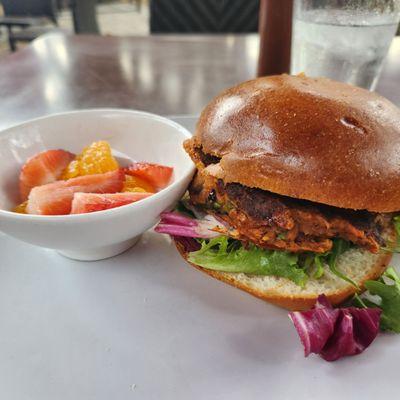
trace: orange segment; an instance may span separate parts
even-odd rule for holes
[[[124,184],[122,191],[123,192],[144,192],[153,193],[155,192],[155,188],[148,182],[144,179],[138,177],[127,175],[125,175],[125,179]]]
[[[17,213],[26,214],[27,214],[26,208],[27,206],[27,201],[24,202],[16,206],[13,211]]]
[[[70,163],[65,170],[61,178],[65,180],[81,176],[104,173],[116,170],[120,167],[111,153],[111,148],[108,142],[104,141],[99,141],[93,143],[87,147],[72,161]]]

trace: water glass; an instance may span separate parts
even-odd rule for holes
[[[400,0],[294,0],[291,63],[291,73],[295,74],[303,72],[310,77],[323,76],[349,83],[372,90],[375,88],[382,66],[383,61],[398,27],[400,16]]]

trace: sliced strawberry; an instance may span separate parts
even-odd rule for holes
[[[105,210],[117,207],[135,202],[150,196],[152,195],[152,193],[140,192],[132,193],[134,192],[128,192],[126,193],[103,194],[87,193],[75,193],[72,203],[71,215],[72,214],[88,213],[92,212]]]
[[[70,179],[65,181],[60,181],[33,188],[30,193],[28,198],[27,213],[31,214],[50,215],[62,215],[70,213],[72,201],[75,193],[79,192],[94,193],[113,193],[121,191],[125,175],[122,169],[101,174],[88,175]]]
[[[147,180],[148,182],[159,190],[166,187],[169,183],[171,179],[173,171],[173,168],[157,164],[146,163],[142,162],[137,162],[126,168],[125,172],[129,175],[138,177]]]
[[[74,158],[74,154],[60,149],[61,150],[48,150],[40,153],[28,159],[23,166],[21,170],[19,182],[20,189],[21,201],[25,201],[33,187],[50,183],[56,181],[62,174],[64,170]]]

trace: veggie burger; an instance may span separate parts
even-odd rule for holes
[[[194,136],[183,144],[198,169],[185,196],[175,211],[164,213],[156,230],[172,235],[181,254],[190,264],[214,277],[287,309],[304,310],[313,306],[322,293],[331,304],[336,305],[362,289],[366,281],[379,278],[385,270],[396,247],[396,227],[400,224],[396,216],[400,207],[400,110],[385,98],[366,90],[323,78],[281,75],[260,78],[242,83],[221,93],[202,111]]]

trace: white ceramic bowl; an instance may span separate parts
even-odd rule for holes
[[[113,256],[125,250],[134,244],[142,233],[154,225],[157,221],[161,212],[171,207],[183,194],[194,172],[193,163],[182,148],[182,142],[191,135],[185,128],[165,118],[144,112],[114,109],[96,109],[57,114],[32,120],[5,130],[0,133],[0,230],[23,241],[39,246],[56,249],[62,254],[68,257],[81,260],[96,260]],[[7,211],[11,209],[19,202],[18,179],[21,166],[28,157],[47,149],[63,149],[77,153],[85,146],[97,140],[107,140],[115,151],[123,153],[134,160],[158,163],[174,167],[174,179],[171,185],[150,197],[141,201],[109,210],[85,214],[58,216],[25,215]]]

